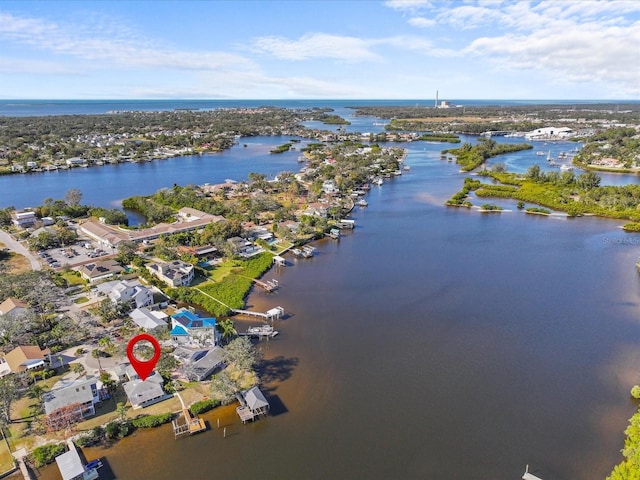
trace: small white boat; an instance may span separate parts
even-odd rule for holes
[[[263,326],[258,326],[250,327],[247,329],[247,333],[254,335],[268,335],[273,333],[274,331],[273,327],[269,325],[261,325]]]
[[[368,206],[368,202],[364,199],[360,198],[356,203],[356,205],[361,206],[359,207],[364,207]]]

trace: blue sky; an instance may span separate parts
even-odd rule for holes
[[[218,1],[0,1],[0,99],[204,98],[211,99],[432,99],[437,89],[442,99],[640,99],[640,2],[579,0],[515,2],[507,1],[362,0]]]

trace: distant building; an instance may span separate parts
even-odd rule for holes
[[[162,281],[173,287],[186,286],[190,284],[194,277],[195,273],[195,269],[193,265],[177,260],[167,263],[151,263],[146,265],[146,267],[150,273]]]
[[[70,167],[75,166],[79,166],[83,165],[87,163],[86,160],[78,157],[74,157],[72,158],[66,159],[65,163]]]
[[[32,227],[36,224],[37,220],[36,213],[32,211],[23,211],[19,212],[14,210],[11,215],[13,224],[20,228],[27,228]]]
[[[530,141],[535,140],[560,139],[569,138],[573,136],[573,129],[566,127],[544,127],[525,133],[525,139]]]
[[[210,214],[186,207],[179,210],[177,215],[178,221],[171,223],[161,223],[151,228],[135,230],[121,230],[116,227],[92,220],[88,220],[82,223],[79,228],[85,234],[104,245],[113,247],[124,241],[140,242],[154,240],[163,235],[168,235],[181,232],[192,231],[202,229],[208,224],[223,221],[224,217]]]

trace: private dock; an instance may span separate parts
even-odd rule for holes
[[[523,473],[522,480],[542,480],[541,478],[529,473],[529,465],[526,465],[525,473],[524,474]]]
[[[248,421],[252,421],[262,416],[268,416],[270,406],[264,395],[257,386],[256,386],[236,396],[240,404],[236,409],[237,414],[238,414],[243,424]]]
[[[341,229],[353,229],[355,226],[355,220],[349,219],[341,219],[338,223],[338,227]]]
[[[300,249],[292,249],[292,253],[297,256],[301,256],[305,258],[309,258],[313,256],[315,251],[315,247],[308,245],[306,245]]]
[[[339,239],[340,237],[340,230],[337,228],[332,228],[326,235],[334,239]]]
[[[176,391],[176,396],[178,396],[182,406],[181,414],[185,421],[184,423],[179,423],[178,421],[180,417],[177,419],[172,420],[174,436],[176,439],[181,435],[188,433],[189,435],[206,430],[206,425],[204,420],[194,415],[192,418],[191,413],[184,403],[180,395]]]
[[[242,275],[238,275],[251,280],[257,285],[262,288],[266,291],[270,293],[277,289],[279,287],[279,283],[277,279],[268,280],[263,282],[263,281]]]
[[[273,322],[273,321],[281,318],[284,314],[284,309],[280,305],[269,310],[265,313],[246,310],[236,309],[232,309],[232,312],[236,314],[241,315],[260,318]]]

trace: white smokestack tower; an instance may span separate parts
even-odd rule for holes
[[[434,108],[438,108],[438,93],[440,92],[436,91],[436,95],[435,100]]]

